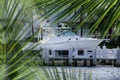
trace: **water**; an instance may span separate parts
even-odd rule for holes
[[[65,70],[67,74],[75,76],[78,78],[78,77],[82,77],[81,78],[80,80],[120,80],[120,68],[116,67],[108,66],[98,66],[94,67],[64,67]],[[61,75],[62,72],[62,67],[57,67],[58,70]],[[50,67],[53,68],[55,67]]]

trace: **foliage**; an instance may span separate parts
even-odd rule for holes
[[[29,72],[25,75],[23,75],[23,71],[27,71],[28,67],[25,67],[28,62],[31,62],[27,60],[25,62],[25,59],[28,55],[30,52],[23,53],[22,49],[30,40],[24,43],[24,44],[22,43],[23,39],[27,37],[29,35],[25,35],[27,30],[30,28],[31,28],[32,21],[29,21],[32,19],[31,15],[33,10],[30,8],[29,7],[34,4],[32,2],[31,5],[29,0],[26,2],[23,0],[0,0],[0,80],[17,80],[19,79],[26,80],[24,79],[28,77],[29,74],[30,76],[32,72]],[[21,76],[17,78],[20,74]],[[28,4],[29,1],[29,6]]]
[[[67,22],[74,24],[72,25],[78,28],[76,30],[82,27],[90,27],[90,33],[96,32],[95,31],[98,27],[99,29],[99,30],[102,36],[104,37],[108,33],[110,29],[114,29],[112,35],[115,36],[119,36],[120,34],[120,28],[119,30],[120,26],[120,0],[61,0],[57,1],[59,0],[55,0],[49,4],[44,5],[45,10],[46,8],[46,12],[45,16],[48,17],[52,16],[50,15],[55,15],[52,19],[57,22],[61,22],[65,20],[66,20],[66,18],[70,17]],[[76,23],[80,25],[75,26]],[[40,8],[41,10],[41,6],[37,6]],[[58,14],[56,15],[54,14]]]
[[[41,64],[41,59],[37,59],[39,60],[39,64],[36,60],[38,54],[39,56],[39,52],[33,52],[34,47],[30,48],[32,49],[27,51],[22,51],[22,48],[26,45],[31,41],[33,37],[29,39],[26,41],[24,41],[24,37],[25,38],[29,35],[25,35],[27,30],[30,28],[31,28],[32,22],[33,24],[32,17],[32,10],[29,3],[29,5],[29,6],[26,6],[27,3],[28,5],[28,1],[26,4],[24,1],[22,3],[22,0],[18,1],[20,0],[1,0],[0,5],[1,3],[0,15],[0,80],[51,80],[63,80],[60,77],[60,75],[57,68],[56,67],[52,69],[46,67]],[[64,76],[65,73],[63,68],[62,71],[64,77],[63,79],[66,79],[69,77]],[[31,55],[31,53],[33,54],[35,55]],[[35,8],[34,6],[33,11]],[[33,4],[34,3],[30,4],[33,5]],[[71,75],[72,77],[72,72]],[[27,27],[26,25],[27,23]],[[30,7],[30,10],[29,8]]]
[[[76,24],[75,20],[76,21],[80,21],[78,23],[77,29],[85,25],[86,23],[92,21],[87,25],[91,25],[92,22],[92,24],[91,31],[89,32],[94,32],[97,27],[100,27],[100,30],[104,37],[104,35],[106,35],[110,28],[114,27],[117,31],[113,33],[118,36],[120,32],[120,8],[119,3],[120,5],[120,0],[0,0],[0,80],[50,80],[75,80],[78,78],[75,76],[74,70],[69,72],[70,73],[66,73],[66,69],[62,68],[61,70],[61,74],[59,74],[59,72],[57,68],[50,69],[49,67],[46,67],[40,64],[42,66],[38,66],[38,63],[32,62],[36,57],[38,54],[38,52],[33,56],[29,58],[28,59],[28,55],[33,51],[34,47],[29,51],[22,51],[22,49],[25,45],[31,41],[33,37],[26,41],[24,41],[24,38],[28,37],[28,35],[25,35],[28,29],[30,29],[32,24],[32,23],[37,20],[32,20],[32,16],[39,13],[40,12],[42,16],[49,17],[54,14],[58,14],[52,18],[55,22],[61,21],[69,16],[69,15],[73,14],[69,20],[69,22],[73,22],[72,25]],[[80,75],[82,73],[78,72],[80,73],[78,77],[81,80]],[[90,80],[91,79],[91,75],[89,75]],[[25,42],[23,44],[22,40],[23,41]],[[45,15],[43,14],[46,13]]]

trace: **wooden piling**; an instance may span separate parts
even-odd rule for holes
[[[74,66],[77,66],[77,60],[74,60]]]
[[[117,65],[116,64],[116,60],[113,60],[113,66],[116,67]]]
[[[65,63],[67,67],[68,65],[69,67],[69,60],[67,59]]]
[[[90,62],[90,66],[93,66],[93,59],[91,59]]]
[[[87,60],[85,58],[83,66],[87,66]]]
[[[117,59],[116,63],[117,67],[120,67],[120,48],[118,46],[117,51],[117,56],[116,54]]]

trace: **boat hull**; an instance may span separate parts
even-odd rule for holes
[[[62,49],[75,48],[88,49],[95,48],[104,40],[100,39],[94,39],[96,40],[92,39],[94,40],[84,40],[72,41],[68,41],[53,43],[45,43],[40,46],[43,47],[51,48],[54,49],[52,48],[57,49]]]

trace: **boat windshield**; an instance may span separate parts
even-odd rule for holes
[[[75,36],[77,35],[73,32],[69,30],[65,30],[67,31],[62,31],[58,32],[57,36],[62,37],[67,37],[71,36]]]

